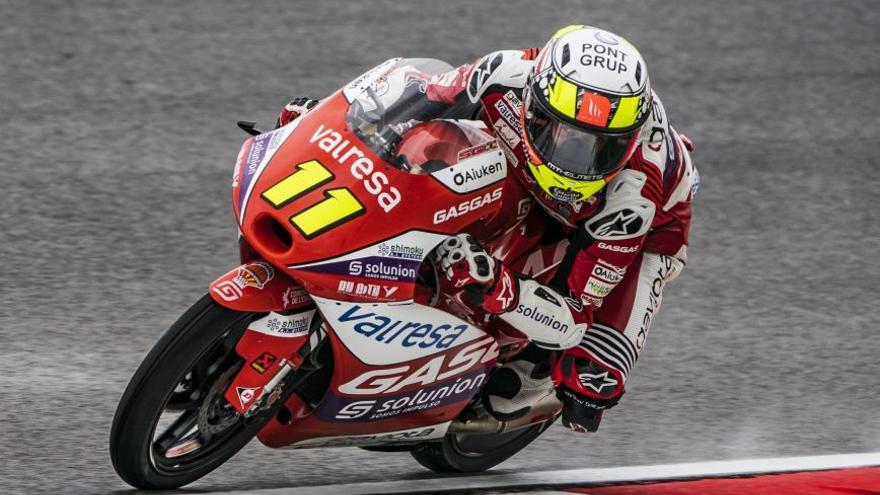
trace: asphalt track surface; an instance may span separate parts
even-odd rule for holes
[[[880,201],[878,194],[880,15],[875,3],[795,1],[477,2],[86,2],[0,1],[0,172],[0,288],[0,492],[100,493],[127,489],[111,469],[107,447],[109,428],[118,398],[137,365],[164,329],[238,259],[228,190],[234,158],[244,137],[233,122],[246,117],[268,123],[290,95],[322,96],[376,63],[393,56],[431,56],[462,64],[494,49],[539,45],[558,27],[579,21],[622,33],[641,48],[674,125],[693,139],[702,180],[695,211],[689,267],[669,291],[622,405],[609,413],[598,435],[581,437],[557,427],[495,471],[512,472],[773,456],[880,451],[880,367],[877,362]],[[415,480],[431,476],[406,454],[378,454],[352,448],[275,452],[255,443],[192,488],[211,491],[385,480]]]

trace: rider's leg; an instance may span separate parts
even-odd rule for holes
[[[553,371],[553,379],[560,387],[564,404],[563,423],[575,430],[594,430],[598,425],[599,411],[615,405],[622,395],[627,377],[642,351],[652,323],[661,305],[663,290],[667,284],[678,276],[684,266],[683,262],[673,257],[649,252],[642,254],[631,264],[619,285],[605,297],[601,306],[594,314],[594,322],[584,335],[580,344],[563,352]]]

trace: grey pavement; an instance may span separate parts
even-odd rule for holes
[[[630,381],[628,394],[593,437],[576,435],[557,427],[495,471],[509,472],[760,457],[880,451],[880,366],[877,359],[880,210],[880,94],[880,10],[873,1],[700,1],[310,2],[42,1],[0,0],[0,378],[0,493],[103,493],[127,489],[109,465],[107,442],[115,405],[136,366],[170,323],[204,292],[208,283],[237,263],[235,232],[228,192],[234,158],[244,137],[233,123],[243,118],[269,122],[290,95],[323,96],[376,63],[393,56],[431,56],[462,64],[494,49],[540,45],[557,27],[581,21],[622,33],[641,49],[674,125],[697,143],[694,157],[703,177],[695,212],[688,269],[669,289],[644,355]],[[236,490],[384,480],[417,480],[431,475],[406,454],[379,454],[351,448],[275,452],[255,442],[217,471],[192,486],[193,490]]]

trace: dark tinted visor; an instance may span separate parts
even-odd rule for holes
[[[561,121],[544,110],[541,104],[537,102],[537,98],[529,97],[526,102],[528,109],[526,128],[528,138],[533,149],[546,165],[561,170],[563,174],[577,180],[597,180],[612,174],[624,164],[631,140],[635,137],[635,131],[627,134],[610,136],[594,134]]]

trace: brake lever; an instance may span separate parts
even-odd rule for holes
[[[263,134],[265,132],[256,128],[256,122],[250,121],[238,121],[237,126],[242,130],[248,134],[252,136]]]

